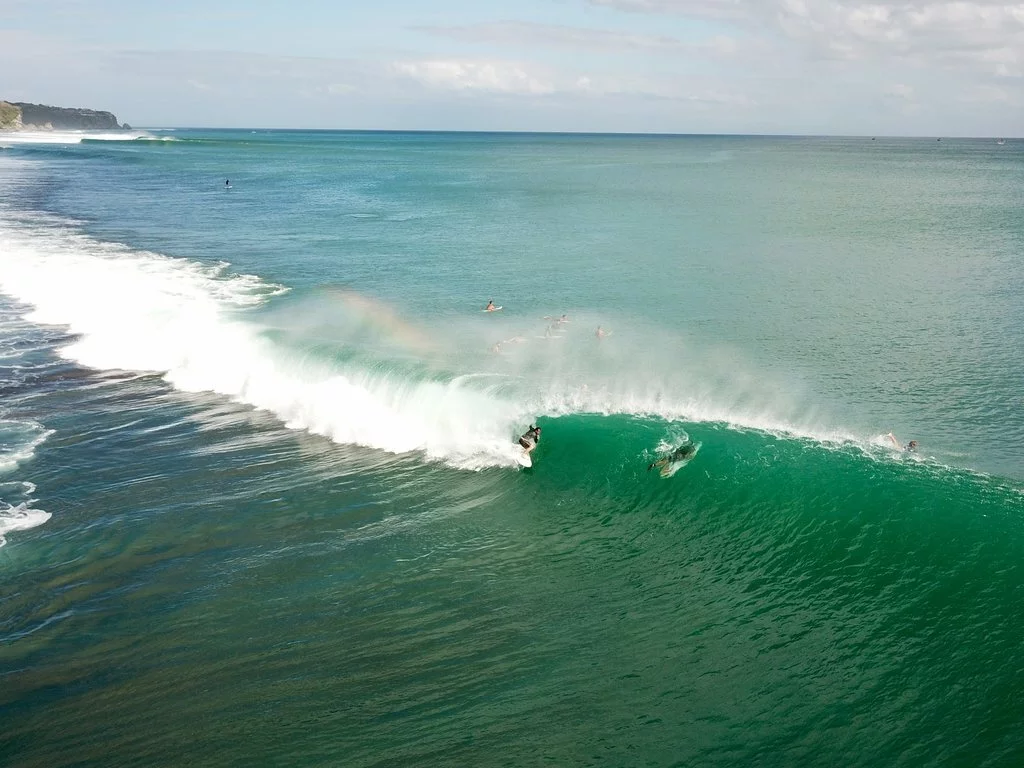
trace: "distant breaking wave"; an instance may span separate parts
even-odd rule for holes
[[[177,141],[177,138],[169,136],[156,136],[144,131],[130,130],[114,132],[106,131],[79,131],[56,130],[52,131],[28,131],[0,132],[0,146],[9,145],[55,144],[59,145],[74,144],[91,141],[119,142],[140,141]]]

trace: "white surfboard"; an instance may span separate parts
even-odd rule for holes
[[[483,312],[493,312],[502,310],[504,308],[501,306],[497,306],[492,309],[488,309],[480,310]]]
[[[532,467],[532,460],[528,452],[520,446],[516,456],[516,459],[519,465],[525,468]]]

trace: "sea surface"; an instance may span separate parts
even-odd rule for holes
[[[0,139],[0,337],[0,764],[7,766],[1020,766],[1024,751],[1024,140],[902,139],[180,130]],[[544,430],[530,469],[519,467],[516,439],[533,423]],[[667,474],[647,467],[689,440],[699,450]]]

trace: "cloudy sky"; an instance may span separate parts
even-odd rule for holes
[[[154,3],[143,0],[0,0],[0,99],[108,109],[135,126],[176,126],[830,134],[1024,136],[1024,2],[913,0],[441,0],[183,0]]]

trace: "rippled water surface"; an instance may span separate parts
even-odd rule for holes
[[[1024,597],[1024,285],[1024,144],[995,141],[177,131],[130,140],[20,145],[0,152],[0,606],[0,763],[21,766],[102,765],[1019,765],[1024,759],[1024,647],[1018,613]],[[515,438],[534,422],[544,430],[531,470],[518,467]],[[689,440],[700,449],[669,478],[647,467]]]

